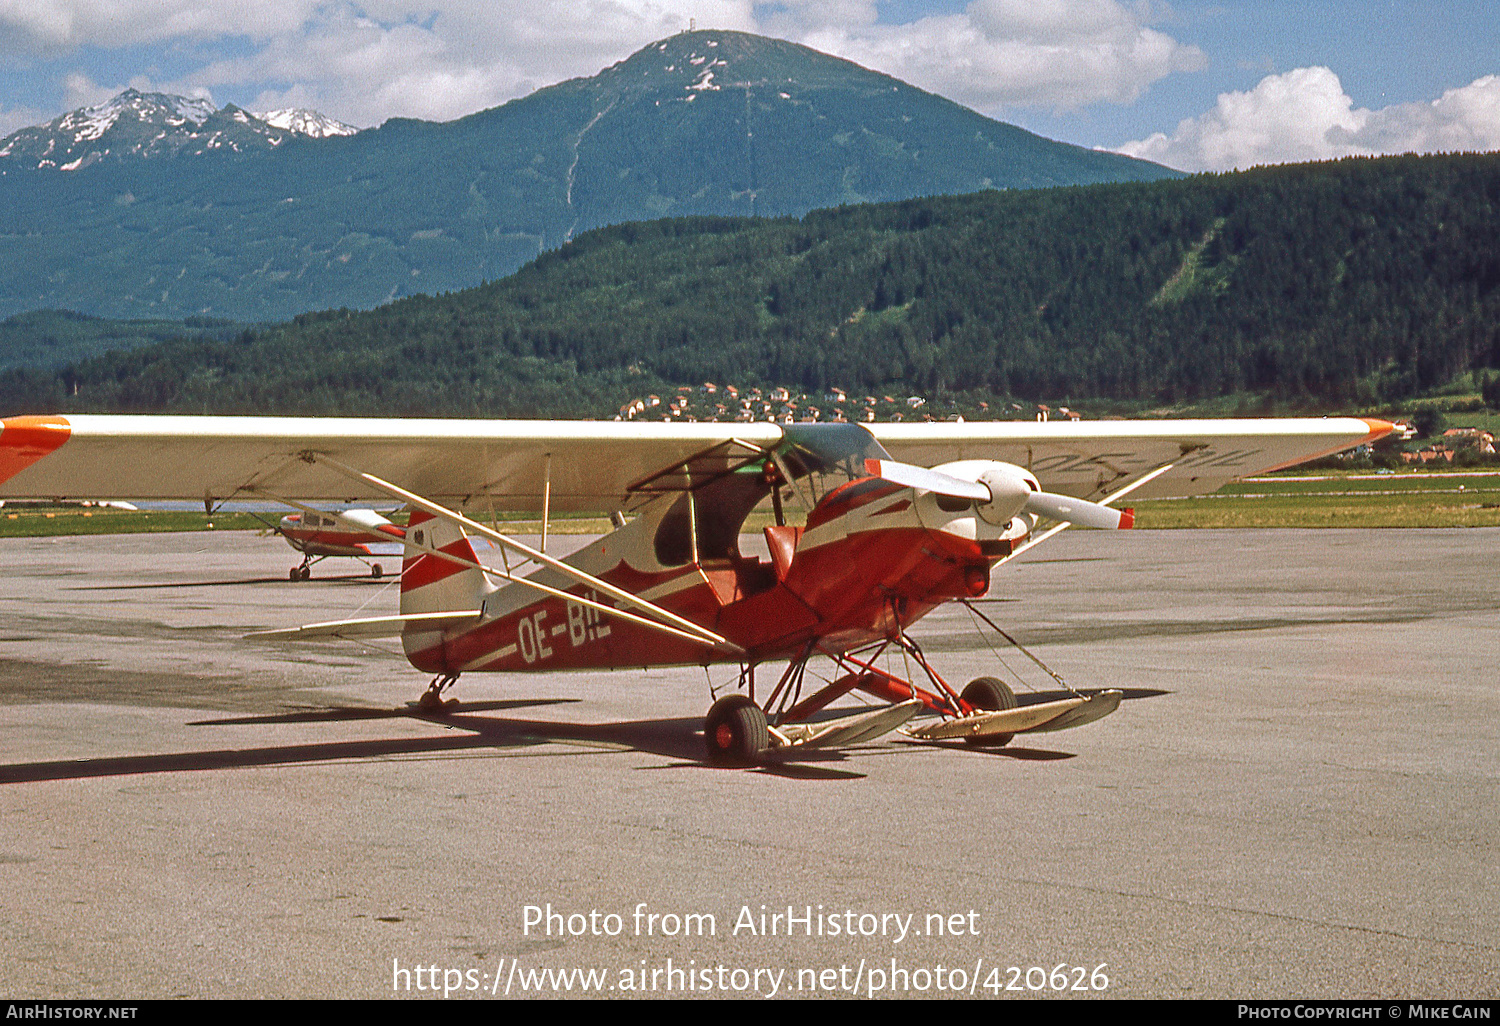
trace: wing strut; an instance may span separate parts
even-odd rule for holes
[[[691,621],[577,568],[549,556],[463,515],[381,479],[347,466],[325,455],[309,452],[300,457],[307,461],[319,463],[344,475],[363,482],[416,508],[459,525],[467,530],[485,537],[565,576],[660,619],[666,623],[642,619],[643,623],[665,628],[669,624],[679,629],[673,633],[685,632],[696,642],[734,652],[742,651],[723,637]],[[536,582],[473,564],[478,569],[494,573],[501,578],[588,605],[588,600]],[[608,605],[596,604],[602,611],[619,615],[621,611]],[[469,563],[459,557],[438,553],[457,562]],[[639,619],[628,614],[626,618]]]
[[[545,552],[547,544],[550,512],[551,477],[551,470],[552,456],[550,452],[546,454],[545,459],[540,551]]]

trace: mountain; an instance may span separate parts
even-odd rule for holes
[[[626,402],[715,381],[727,417],[738,415],[722,388],[785,385],[812,394],[963,396],[968,416],[1001,396],[1071,404],[1102,399],[1162,405],[1208,402],[1225,412],[1249,413],[1276,404],[1327,411],[1402,400],[1460,382],[1467,391],[1500,386],[1500,154],[1345,160],[1167,181],[937,197],[816,211],[799,219],[683,218],[612,226],[589,232],[501,281],[447,295],[411,297],[370,312],[325,311],[214,342],[206,323],[196,339],[150,345],[61,367],[0,371],[0,413],[189,412],[439,416],[610,416]],[[109,326],[51,324],[47,328],[60,341]]]
[[[650,46],[592,78],[565,83],[534,97],[539,103],[578,104],[590,114],[571,144],[576,161],[565,181],[578,213],[577,230],[651,216],[703,214],[765,216],[798,215],[819,207],[1002,188],[1023,188],[1162,178],[1174,174],[1158,166],[1047,140],[851,63],[789,42],[729,32],[683,33]]]
[[[254,116],[275,128],[285,129],[299,135],[315,138],[354,135],[359,129],[312,110],[297,108],[286,108],[267,112],[256,112]]]
[[[319,137],[352,134],[357,130],[313,111],[287,110],[255,115],[230,104],[216,111],[208,101],[128,89],[103,104],[72,111],[43,125],[22,129],[0,141],[0,159],[39,170],[77,171],[100,162],[202,155],[216,152],[245,153],[271,150],[293,136]]]
[[[444,292],[499,278],[584,231],[612,223],[680,215],[798,215],[820,207],[939,194],[1176,177],[1158,165],[1046,140],[890,78],[795,44],[732,32],[688,32],[654,44],[592,77],[562,83],[447,124],[398,119],[351,136],[294,137],[258,144],[224,133],[216,147],[199,137],[210,116],[201,107],[171,115],[194,141],[170,150],[177,159],[96,160],[65,175],[57,168],[88,159],[76,148],[45,155],[12,135],[0,161],[0,314],[57,307],[113,317],[150,318],[202,315],[260,322],[327,307],[369,308],[407,294]],[[282,131],[259,119],[235,123],[256,131]],[[89,135],[98,119],[73,129],[70,138]],[[122,112],[110,130],[124,131],[130,123]]]

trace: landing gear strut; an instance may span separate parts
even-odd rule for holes
[[[417,706],[420,710],[429,712],[438,711],[457,706],[459,702],[455,699],[444,701],[441,696],[443,691],[452,686],[459,677],[458,672],[434,677],[428,688],[418,700]]]

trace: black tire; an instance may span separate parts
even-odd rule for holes
[[[1013,691],[1005,682],[993,677],[982,677],[972,680],[964,689],[960,697],[977,711],[999,711],[1017,708],[1018,703]],[[968,738],[966,742],[977,747],[1003,747],[1013,740],[1015,734],[998,734],[984,737]]]
[[[744,766],[757,764],[769,746],[770,741],[764,712],[745,695],[736,694],[717,700],[709,711],[704,721],[704,733],[709,762],[717,765]]]
[[[375,579],[381,579],[383,576],[383,570],[380,564],[377,563],[372,565],[371,570],[371,576]]]
[[[301,580],[301,567],[292,567],[289,571],[288,577],[290,581],[297,582]]]
[[[310,580],[311,572],[310,566],[303,566],[300,571],[300,578],[302,581],[306,581]]]

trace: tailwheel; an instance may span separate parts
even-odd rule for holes
[[[717,765],[744,766],[757,764],[771,743],[764,712],[747,695],[735,694],[720,699],[713,704],[705,718],[704,731],[709,762]]]
[[[999,711],[1017,708],[1018,703],[1013,691],[1005,682],[993,677],[981,677],[973,680],[965,687],[961,695],[962,700],[978,711]],[[966,737],[966,744],[982,747],[1004,747],[1015,737],[1013,733]]]
[[[383,569],[380,563],[376,563],[371,565],[371,576],[375,579],[381,579],[383,576]]]
[[[429,712],[441,711],[458,707],[458,700],[454,699],[445,700],[441,697],[443,691],[452,686],[458,678],[459,673],[435,676],[429,686],[416,703],[418,709]]]

